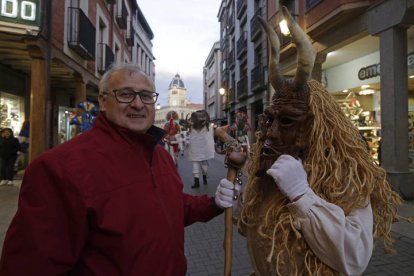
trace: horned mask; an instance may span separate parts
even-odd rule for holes
[[[310,90],[307,83],[312,71],[316,54],[309,39],[292,17],[286,7],[282,7],[282,13],[287,22],[293,41],[297,48],[297,68],[295,76],[289,79],[284,77],[280,72],[278,68],[280,52],[280,41],[274,29],[265,21],[261,17],[258,18],[268,37],[270,50],[268,67],[269,69],[269,79],[272,86],[275,90],[270,106],[266,108],[259,124],[259,140],[262,144],[261,159],[261,168],[257,171],[257,176],[264,176],[265,172],[281,154],[288,154],[298,158],[302,157],[303,153],[307,146],[306,133],[312,120],[312,115],[309,110]]]
[[[210,118],[208,113],[204,110],[199,110],[192,113],[190,119],[192,124],[192,128],[198,131],[205,127],[209,128]]]

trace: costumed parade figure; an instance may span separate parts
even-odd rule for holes
[[[247,132],[251,130],[251,128],[248,122],[248,116],[245,112],[241,111],[237,111],[235,115],[234,114],[235,120],[235,122],[230,126],[230,130],[234,132],[237,140],[240,144],[244,144],[247,145],[247,148],[250,149],[250,145],[249,140],[247,134]]]
[[[75,125],[79,125],[80,127],[80,132],[83,133],[87,131],[92,128],[92,126],[98,112],[98,108],[92,103],[88,101],[82,101],[77,105],[78,111],[79,109],[77,116],[73,118],[70,122],[70,124]]]
[[[166,143],[165,144],[166,150],[169,152],[173,159],[177,167],[178,162],[179,144],[178,136],[180,131],[180,127],[178,123],[176,121],[178,118],[178,114],[174,111],[169,111],[166,116],[167,122],[164,126],[163,128],[167,133],[164,139],[165,139]]]
[[[269,80],[275,91],[270,106],[266,108],[257,133],[257,143],[253,145],[252,157],[248,165],[249,178],[243,196],[242,204],[239,210],[238,224],[239,230],[247,239],[248,248],[255,275],[361,275],[366,268],[372,253],[374,240],[382,239],[388,252],[392,251],[391,225],[398,219],[397,210],[400,200],[398,194],[393,191],[386,179],[386,172],[376,164],[367,151],[358,130],[344,114],[340,107],[319,82],[312,80],[308,80],[313,68],[315,52],[309,39],[292,18],[284,6],[281,11],[287,22],[298,52],[298,65],[295,78],[286,80],[278,70],[280,44],[276,33],[261,17],[259,19],[268,36],[271,47],[269,61]]]
[[[207,185],[208,160],[214,158],[215,149],[214,146],[214,130],[209,126],[210,120],[208,113],[204,110],[199,110],[192,113],[190,118],[191,122],[190,139],[189,149],[188,150],[189,158],[192,162],[193,166],[193,170],[192,171],[194,179],[194,185],[190,188],[196,188],[200,186],[199,182],[200,172],[202,175],[204,184]]]

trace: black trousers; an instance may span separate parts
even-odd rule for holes
[[[18,155],[7,158],[1,158],[1,179],[4,180],[13,180],[14,174],[14,165],[16,161],[17,157],[17,156]]]

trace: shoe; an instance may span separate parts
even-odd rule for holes
[[[0,185],[1,186],[2,185],[6,185],[7,184],[7,180],[1,180]]]
[[[203,175],[203,184],[205,185],[209,184],[207,182],[207,176],[205,175]]]
[[[13,186],[14,184],[12,180],[8,180],[7,183],[7,185]]]
[[[199,178],[196,178],[195,176],[194,181],[194,185],[190,187],[193,188],[191,189],[198,188],[200,186],[199,182]]]

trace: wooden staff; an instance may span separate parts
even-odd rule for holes
[[[220,127],[215,130],[215,135],[221,142],[226,143],[226,156],[225,163],[228,168],[227,175],[226,179],[233,183],[234,183],[237,173],[238,169],[242,167],[247,157],[247,153],[243,151],[242,147],[238,145],[236,140],[229,135],[228,136],[227,130],[228,126],[223,126],[225,127]],[[231,276],[232,260],[232,236],[233,232],[232,228],[233,224],[233,208],[225,208],[225,235],[223,244],[225,252],[224,272],[224,276]]]

